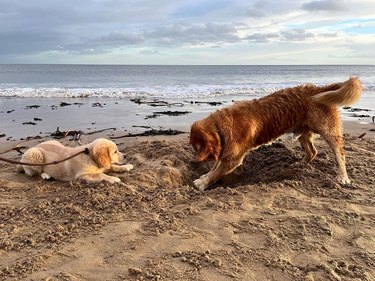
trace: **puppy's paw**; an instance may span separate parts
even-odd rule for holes
[[[106,180],[112,184],[121,182],[121,179],[117,177],[111,177],[108,179]]]
[[[132,164],[126,164],[128,165],[123,165],[122,167],[122,171],[127,172],[135,168],[134,167]]]
[[[203,191],[208,187],[208,183],[206,181],[204,177],[203,179],[201,178],[197,179],[194,182],[195,186],[201,191]]]
[[[50,175],[49,175],[45,173],[42,173],[40,176],[43,178],[41,179],[48,180],[52,178]]]

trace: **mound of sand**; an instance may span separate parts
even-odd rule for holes
[[[186,136],[154,141],[150,138],[146,141],[120,147],[128,162],[135,166],[135,170],[120,175],[122,184],[109,184],[63,183],[28,177],[14,172],[14,167],[1,163],[0,202],[0,280],[32,280],[375,280],[375,210],[374,179],[375,141],[346,136],[348,173],[354,184],[342,186],[335,181],[337,169],[333,154],[321,140],[316,144],[320,154],[310,165],[297,164],[303,153],[297,142],[285,140],[260,148],[247,156],[243,165],[204,193],[192,188],[192,181],[209,170],[211,164],[193,164],[193,153]]]

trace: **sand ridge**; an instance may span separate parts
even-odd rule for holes
[[[345,134],[348,173],[353,183],[347,186],[339,185],[335,179],[337,169],[333,154],[322,140],[317,140],[318,156],[311,164],[303,165],[298,163],[303,151],[295,140],[283,139],[254,151],[245,158],[244,164],[204,193],[192,188],[193,180],[210,169],[210,164],[193,164],[193,153],[186,135],[171,137],[117,141],[128,162],[135,166],[135,170],[119,175],[123,183],[111,185],[107,183],[87,184],[83,182],[63,183],[33,178],[14,172],[14,167],[0,163],[0,280],[375,280],[375,201],[374,140]]]

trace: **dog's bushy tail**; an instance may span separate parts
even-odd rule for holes
[[[358,77],[351,77],[350,79],[343,83],[341,87],[336,90],[326,91],[313,96],[312,95],[312,99],[316,102],[329,106],[346,106],[354,104],[360,97],[363,90],[362,84]]]

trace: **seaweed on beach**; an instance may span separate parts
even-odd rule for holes
[[[225,102],[207,101],[192,101],[189,103],[194,104],[207,104],[213,106],[217,106],[225,104],[223,103]]]
[[[27,108],[25,109],[35,109],[40,107],[40,105],[30,105],[25,107]]]
[[[23,122],[22,125],[37,125],[37,123],[29,121],[30,122]]]
[[[163,115],[172,116],[178,116],[185,115],[191,113],[191,111],[160,111],[158,112],[153,112],[153,114],[152,115],[148,115],[144,118],[146,119],[155,118],[159,117]]]
[[[365,114],[358,114],[354,113],[349,115],[351,116],[349,117],[362,118],[367,118],[372,116]]]
[[[96,103],[92,103],[92,107],[99,107],[103,108],[103,105],[101,103],[97,102]]]
[[[170,136],[173,135],[177,135],[187,133],[182,131],[170,129],[151,129],[149,130],[144,131],[146,132],[134,134],[130,133],[129,133],[125,135],[113,137],[109,137],[112,139],[116,139],[128,137],[150,136],[155,136],[166,135]]]
[[[170,103],[165,101],[157,100],[155,99],[151,101],[143,100],[139,98],[134,98],[129,100],[139,105],[144,104],[154,107],[161,106],[176,106],[183,107],[184,105],[184,104],[179,102],[175,103]]]
[[[363,111],[368,112],[372,110],[368,109],[358,108],[350,107],[343,107],[343,109],[348,110],[350,112],[359,112]]]
[[[64,138],[68,136],[73,136],[75,140],[76,139],[80,139],[79,138],[82,133],[82,131],[78,130],[60,131],[59,127],[57,127],[56,131],[50,134],[50,136],[56,139],[60,139]]]

